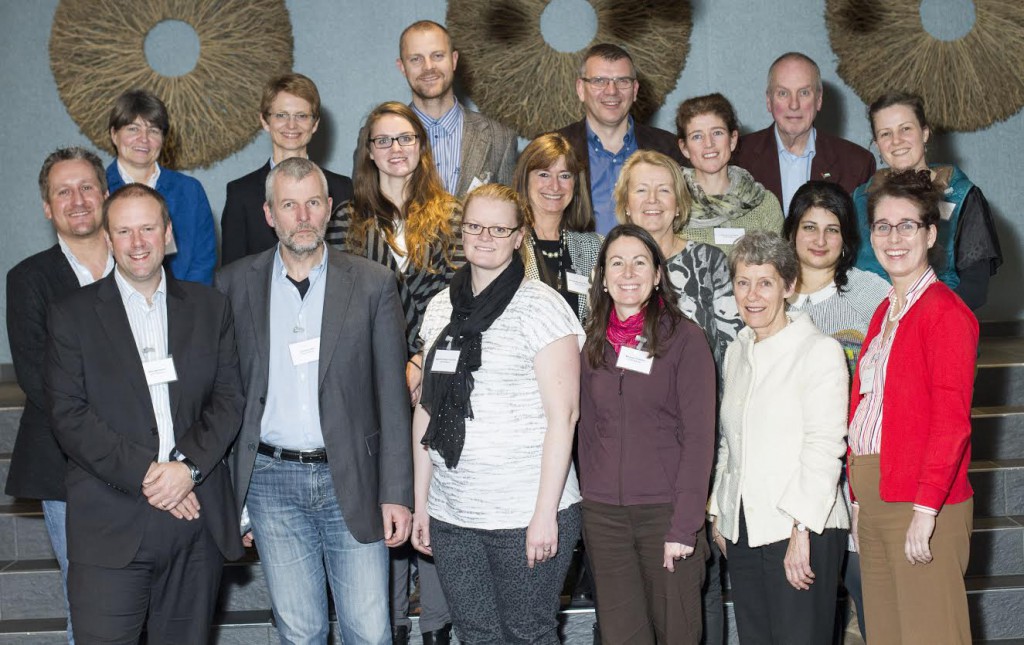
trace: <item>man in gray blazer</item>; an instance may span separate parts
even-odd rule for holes
[[[400,56],[396,62],[398,69],[405,77],[413,93],[412,106],[427,131],[436,166],[447,191],[460,198],[478,185],[489,183],[510,184],[518,154],[516,133],[484,115],[464,108],[455,97],[453,83],[459,54],[453,47],[450,35],[444,27],[432,21],[419,21],[406,28],[400,38]]]
[[[282,643],[324,643],[329,635],[325,578],[330,586],[344,643],[390,644],[388,613],[388,547],[402,544],[409,536],[413,501],[409,396],[405,384],[405,324],[394,274],[381,265],[328,247],[323,239],[331,208],[325,176],[313,162],[296,156],[280,163],[267,175],[265,215],[280,241],[276,247],[233,263],[218,274],[215,285],[229,297],[237,322],[237,339],[246,403],[241,433],[229,459],[240,515],[251,519],[251,536],[258,546]]]

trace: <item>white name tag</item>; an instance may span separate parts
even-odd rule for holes
[[[176,372],[172,356],[167,358],[148,361],[144,362],[143,366],[146,377],[147,385],[151,386],[177,381]]]
[[[859,393],[863,395],[872,393],[875,368],[872,364],[871,366],[862,366],[860,374],[860,389]]]
[[[950,202],[944,201],[940,201],[939,206],[940,216],[942,220],[948,220],[952,217],[953,213],[956,208],[956,204]]]
[[[460,350],[455,350],[437,349],[434,354],[433,360],[430,369],[432,372],[441,373],[455,373],[460,355]]]
[[[480,176],[474,177],[471,182],[468,188],[467,192],[471,192],[475,189],[487,183],[491,182],[491,172],[487,172]]]
[[[653,364],[653,356],[651,356],[645,351],[634,348],[623,346],[620,351],[616,365],[616,367],[649,375]]]
[[[589,292],[589,277],[575,273],[567,272],[566,275],[567,287],[570,293],[585,295]]]
[[[714,230],[714,238],[715,244],[728,245],[733,245],[741,237],[745,234],[745,228],[738,228],[716,227]]]
[[[290,343],[289,348],[293,366],[298,366],[312,362],[318,361],[320,348],[320,337],[311,339]]]

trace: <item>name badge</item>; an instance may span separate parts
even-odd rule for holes
[[[491,182],[491,172],[486,172],[481,176],[477,176],[472,179],[467,191],[467,192],[471,192],[475,189],[487,183]]]
[[[290,343],[289,348],[293,366],[298,366],[312,362],[318,361],[320,348],[320,337],[311,339]]]
[[[956,208],[956,204],[949,202],[945,201],[941,201],[938,206],[939,206],[940,216],[941,219],[947,221],[952,217],[953,213]]]
[[[144,362],[143,366],[148,386],[159,385],[176,381],[177,377],[175,368],[172,357],[163,358]]]
[[[740,228],[716,227],[714,230],[714,240],[715,244],[728,245],[732,245],[745,234],[745,228]]]
[[[859,393],[863,395],[872,393],[873,388],[873,384],[875,369],[873,365],[866,367],[862,366],[860,374],[860,389]]]
[[[437,349],[434,354],[433,360],[430,369],[432,372],[449,374],[455,372],[456,370],[460,354],[460,350]]]
[[[589,277],[575,273],[567,272],[566,275],[567,287],[570,293],[585,295],[589,292]]]
[[[645,351],[639,349],[622,346],[615,367],[649,375],[653,364],[653,356],[651,356]]]

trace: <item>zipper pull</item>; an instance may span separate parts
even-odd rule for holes
[[[621,396],[623,393],[623,382],[625,370],[620,369],[618,394]]]

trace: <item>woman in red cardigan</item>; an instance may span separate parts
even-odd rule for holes
[[[968,307],[936,277],[928,258],[935,251],[940,195],[933,188],[926,172],[896,172],[874,185],[867,204],[872,248],[894,285],[887,300],[880,305],[871,321],[853,383],[850,417],[850,482],[854,497],[853,534],[860,552],[868,640],[872,645],[899,644],[972,643],[964,582],[973,519],[973,492],[967,478],[970,455],[970,414],[979,325]]]

